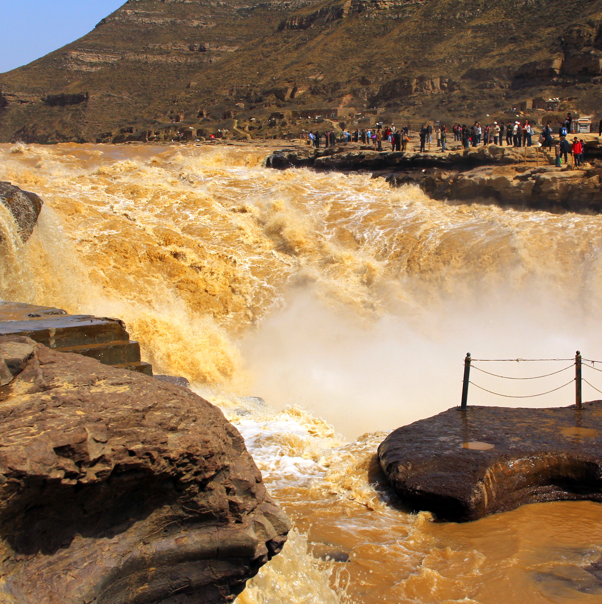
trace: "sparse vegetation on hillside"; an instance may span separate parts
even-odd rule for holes
[[[315,0],[259,2],[249,5],[237,0],[222,2],[163,2],[159,0],[130,0],[83,38],[20,69],[0,75],[0,139],[48,142],[65,140],[168,139],[182,127],[216,133],[233,129],[226,124],[236,118],[239,136],[273,135],[312,125],[296,118],[329,113],[339,121],[386,115],[410,120],[435,119],[477,119],[489,113],[500,115],[512,109],[530,111],[528,99],[559,97],[567,108],[588,113],[596,113],[602,84],[602,0]],[[275,111],[283,116],[275,126],[258,127],[251,119],[267,122]]]

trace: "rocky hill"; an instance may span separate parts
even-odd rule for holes
[[[24,67],[0,76],[0,140],[48,141],[149,139],[174,137],[184,127],[192,128],[190,136],[226,128],[241,135],[272,134],[295,125],[293,121],[320,115],[339,121],[383,115],[387,119],[475,119],[491,114],[503,116],[530,99],[522,108],[529,114],[531,99],[540,97],[533,109],[546,109],[547,98],[561,98],[558,112],[570,109],[590,113],[596,112],[602,83],[602,0],[250,0],[130,0],[100,23],[89,35]]]

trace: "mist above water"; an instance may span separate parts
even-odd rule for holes
[[[0,231],[5,237],[0,258],[0,298],[61,307],[68,311],[120,317],[158,372],[185,376],[239,427],[271,491],[293,519],[298,532],[275,565],[265,567],[240,600],[241,604],[281,601],[282,585],[290,585],[287,603],[357,602],[363,604],[472,602],[481,604],[590,601],[602,592],[585,568],[602,554],[602,536],[581,525],[602,526],[600,506],[573,504],[519,510],[465,526],[433,525],[428,514],[410,515],[386,505],[393,495],[377,482],[374,454],[384,432],[460,404],[464,358],[563,358],[552,363],[475,363],[470,380],[490,390],[519,397],[569,385],[545,397],[525,399],[499,398],[470,386],[469,404],[543,406],[573,404],[572,359],[577,349],[587,358],[602,359],[600,343],[602,227],[598,216],[558,215],[432,201],[414,186],[393,190],[382,180],[361,175],[319,174],[305,170],[275,171],[261,167],[266,150],[239,148],[61,145],[50,147],[0,145],[0,178],[39,194],[46,203],[33,237],[23,246],[6,211],[0,217]],[[479,373],[477,367],[502,375],[524,377],[566,370],[538,381],[511,381]],[[584,368],[584,377],[602,390],[602,374]],[[601,396],[584,384],[584,400]],[[538,535],[544,522],[549,534]]]
[[[289,296],[285,308],[269,316],[243,343],[242,352],[253,380],[251,388],[279,409],[294,403],[311,410],[331,423],[349,439],[364,433],[391,429],[429,416],[460,404],[465,353],[471,352],[475,359],[564,358],[570,360],[547,363],[473,363],[487,371],[514,377],[543,375],[569,366],[577,348],[590,358],[602,358],[599,321],[570,305],[547,297],[545,292],[493,295],[484,307],[475,299],[450,300],[423,309],[419,316],[409,321],[400,316],[388,315],[373,321],[361,322],[352,314],[326,307],[308,290],[294,290]],[[575,375],[571,370],[542,380],[517,381],[499,380],[473,369],[471,378],[475,383],[502,394],[522,396],[544,392],[567,382]],[[574,388],[568,387],[544,397],[525,399],[499,398],[471,386],[468,404],[515,406],[569,405],[574,403]],[[597,399],[597,393],[584,385],[585,400]],[[588,374],[591,383],[602,390],[602,379]]]

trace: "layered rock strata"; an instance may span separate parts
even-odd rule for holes
[[[8,182],[0,181],[0,204],[10,212],[16,224],[19,236],[22,242],[26,242],[31,235],[36,224],[43,205],[42,200],[34,193],[24,191]],[[0,230],[0,242],[2,239],[2,233]]]
[[[140,346],[138,342],[131,340],[123,321],[117,319],[87,315],[69,315],[62,309],[38,306],[22,303],[0,301],[0,336],[25,336],[58,351],[75,353],[96,359],[104,364],[140,372],[152,376],[152,365],[141,360]]]
[[[266,166],[282,170],[293,167],[307,167],[318,170],[370,172],[375,176],[383,176],[394,187],[412,184],[420,186],[430,197],[441,200],[494,203],[506,207],[564,212],[602,212],[602,170],[589,164],[583,169],[575,169],[569,165],[560,169],[553,165],[551,153],[538,147],[524,148],[500,147],[492,145],[445,153],[428,153],[378,152],[368,149],[353,152],[343,147],[312,151],[308,149],[276,151],[266,159]],[[597,158],[601,155],[599,141],[591,141],[586,150],[587,157]]]
[[[511,510],[524,504],[560,500],[588,500],[602,502],[602,400],[584,404],[581,411],[574,407],[541,409],[485,407],[470,407],[464,411],[454,408],[438,415],[394,430],[380,445],[378,454],[381,466],[391,484],[402,499],[418,510],[432,511],[439,520],[459,522],[472,521],[493,513]]]
[[[289,527],[288,520],[269,497],[241,436],[218,409],[188,390],[132,372],[116,369],[79,355],[57,353],[25,337],[0,338],[0,503],[1,601],[25,604],[126,603],[131,604],[201,602],[212,604],[232,601],[263,563],[282,549]]]
[[[441,200],[455,200],[463,202],[492,202],[502,206],[523,209],[547,210],[557,212],[598,213],[602,211],[601,169],[574,170],[569,167],[559,169],[553,166],[530,167],[524,166],[509,166],[499,167],[485,166],[464,172],[453,172],[433,169],[423,173],[409,173],[390,176],[387,180],[394,186],[401,186],[407,184],[418,184],[430,197]]]

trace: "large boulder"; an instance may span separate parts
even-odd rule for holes
[[[19,236],[24,243],[31,236],[42,208],[43,202],[36,194],[22,190],[8,182],[0,181],[0,204],[4,205],[11,213],[17,225]],[[3,235],[0,232],[0,241]]]
[[[226,421],[221,411],[189,390],[136,373],[107,366],[84,356],[55,352],[24,337],[0,338],[0,543],[1,559],[0,602],[26,604],[126,603],[131,604],[200,602],[211,604],[232,601],[263,563],[281,550],[290,526],[285,516],[268,496],[259,472],[236,429]]]
[[[394,430],[381,444],[378,450],[380,464],[387,478],[400,497],[416,509],[434,512],[439,520],[461,522],[474,520],[493,513],[511,510],[524,504],[560,500],[588,500],[602,502],[602,400],[584,404],[582,411],[573,407],[543,409],[488,407],[469,407],[465,410],[454,408],[438,415]]]

